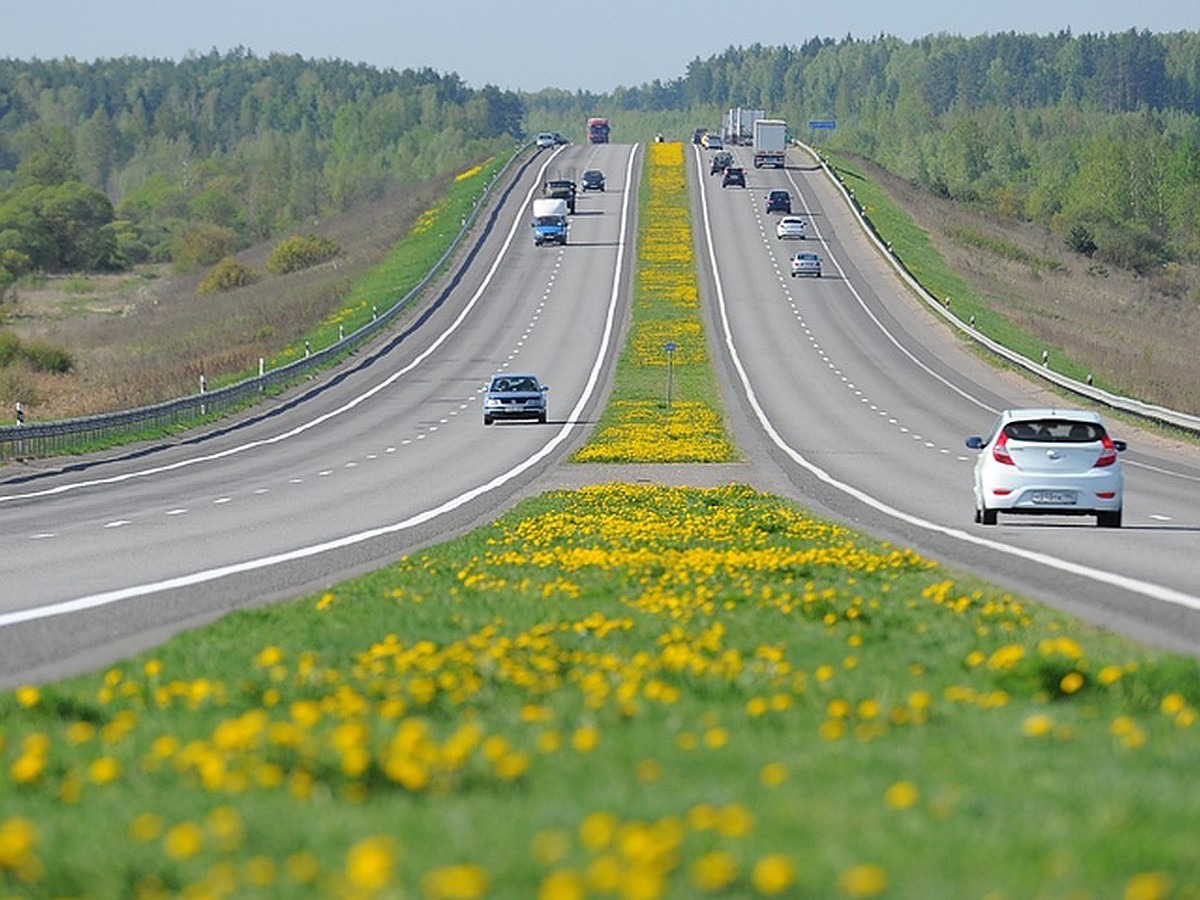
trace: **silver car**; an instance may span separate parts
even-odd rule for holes
[[[809,276],[820,277],[822,268],[821,258],[817,253],[800,251],[794,254],[791,260],[791,277]]]
[[[1100,415],[1092,411],[1040,408],[1004,410],[987,437],[967,437],[966,446],[980,451],[974,470],[975,522],[994,526],[999,512],[1040,515],[1096,515],[1098,527],[1119,528],[1122,523],[1123,497],[1123,473],[1118,454],[1126,449],[1126,442],[1110,438]]]
[[[537,376],[532,374],[498,374],[493,376],[488,386],[483,403],[483,424],[487,426],[500,419],[535,419],[540,423],[547,422],[547,398],[548,386],[542,384]]]

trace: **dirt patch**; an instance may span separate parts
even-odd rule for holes
[[[1067,355],[1115,387],[1117,392],[1188,413],[1200,413],[1200,377],[1193,358],[1200,341],[1200,267],[1174,266],[1151,278],[1106,267],[1067,249],[1059,237],[1028,223],[992,218],[936,196],[861,159],[854,162],[914,218],[952,268],[975,286],[981,300],[1025,330],[1064,350]],[[961,239],[964,232],[983,235],[1021,251],[1018,259]]]
[[[45,341],[67,349],[76,362],[69,375],[38,374],[16,365],[0,370],[0,403],[9,408],[20,399],[36,420],[49,420],[105,412],[160,402],[196,392],[201,373],[214,385],[222,375],[253,371],[259,358],[279,352],[339,309],[355,278],[378,264],[408,232],[419,215],[445,193],[446,183],[433,183],[394,192],[345,216],[316,221],[297,231],[317,233],[336,242],[344,250],[336,260],[316,268],[283,276],[264,276],[260,282],[228,293],[199,296],[196,289],[204,273],[176,275],[165,265],[139,267],[136,271],[110,275],[75,275],[51,277],[34,286],[20,286],[6,308],[7,324],[23,342]],[[236,254],[240,261],[262,273],[276,238]]]

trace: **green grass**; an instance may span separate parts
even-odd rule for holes
[[[976,330],[1033,362],[1041,364],[1043,350],[1049,351],[1054,371],[1080,381],[1086,380],[1090,370],[1067,356],[1063,348],[1015,326],[1003,313],[978,294],[969,282],[951,269],[929,239],[928,234],[876,184],[868,179],[852,162],[835,154],[827,154],[827,161],[843,183],[851,191],[871,226],[915,279],[934,297],[944,303],[949,299],[950,309],[962,322],[967,323],[974,317]],[[1096,377],[1095,385],[1112,391],[1113,386]],[[1006,247],[996,246],[987,249],[1004,254]],[[1046,264],[1035,258],[1030,264]]]
[[[470,535],[295,603],[239,613],[95,676],[0,696],[0,890],[24,896],[120,897],[227,887],[228,896],[374,896],[364,882],[378,873],[382,896],[533,898],[552,877],[587,887],[546,896],[628,897],[607,883],[645,885],[645,897],[873,896],[882,879],[888,897],[1194,896],[1200,885],[1195,847],[1200,678],[1195,662],[1148,650],[946,571],[908,551],[877,543],[743,486],[703,490],[618,485],[543,495]],[[22,821],[37,831],[31,848],[18,843]],[[1171,889],[1157,894],[1125,891],[1160,881]],[[438,878],[465,886],[459,894],[431,888]],[[785,878],[778,895],[767,888],[769,872]]]

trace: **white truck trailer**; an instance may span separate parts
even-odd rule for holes
[[[726,144],[730,146],[750,146],[753,141],[753,124],[756,120],[765,118],[765,111],[761,109],[754,109],[742,107],[734,107],[727,111],[723,132]]]
[[[757,119],[753,126],[753,158],[755,168],[769,167],[784,168],[786,163],[786,135],[787,125],[785,121],[776,119]]]

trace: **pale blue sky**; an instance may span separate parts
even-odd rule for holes
[[[1195,0],[1015,0],[982,3],[971,0],[855,0],[747,3],[736,0],[611,0],[539,2],[483,0],[305,0],[0,0],[0,57],[54,59],[69,56],[85,62],[102,57],[135,56],[178,60],[191,52],[227,51],[241,46],[261,57],[277,51],[313,58],[338,59],[395,69],[428,67],[443,73],[455,72],[469,85],[534,91],[546,87],[604,91],[683,76],[691,59],[711,57],[731,46],[802,44],[811,38],[869,38],[883,34],[909,39],[942,32],[968,36],[1009,31],[1044,34],[1069,29],[1075,34],[1123,32],[1131,28],[1161,32],[1200,29],[1200,11]]]

